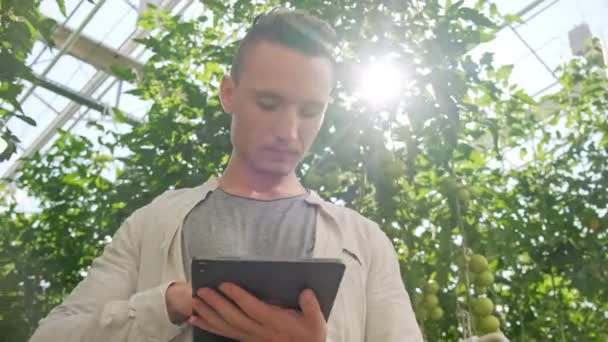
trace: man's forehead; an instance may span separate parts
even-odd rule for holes
[[[288,54],[294,56],[301,57],[302,59],[319,60],[326,61],[330,66],[332,63],[331,59],[323,55],[311,54],[297,48],[288,46],[281,43],[262,38],[257,40],[251,41],[244,47],[243,62],[249,59],[252,55],[261,54]]]
[[[248,89],[273,92],[287,97],[297,95],[315,99],[323,99],[328,97],[332,87],[332,68],[331,63],[327,58],[310,56],[293,49],[272,43],[260,42],[249,50],[245,56],[239,78],[239,82]]]

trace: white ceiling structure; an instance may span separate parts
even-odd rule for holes
[[[14,118],[6,123],[21,141],[18,147],[18,153],[9,160],[0,163],[0,178],[13,176],[21,165],[19,158],[30,156],[50,145],[59,129],[90,135],[91,129],[85,124],[90,120],[100,120],[112,124],[118,130],[127,128],[111,121],[112,115],[103,115],[111,106],[116,106],[135,120],[143,118],[151,104],[122,93],[134,86],[118,80],[108,72],[108,65],[117,61],[136,67],[144,63],[148,53],[132,39],[141,36],[142,32],[135,27],[139,12],[146,5],[138,0],[66,0],[67,17],[60,13],[54,0],[42,0],[41,10],[43,14],[56,20],[61,24],[62,29],[55,33],[56,48],[51,49],[37,42],[27,62],[42,81],[60,86],[53,91],[26,83],[26,90],[20,99],[25,113],[36,120],[38,126],[32,127]],[[475,52],[495,52],[495,64],[514,64],[512,80],[531,94],[537,96],[556,90],[558,85],[552,71],[559,65],[572,57],[568,33],[578,25],[587,24],[592,34],[608,43],[608,0],[494,0],[501,14],[519,14],[525,23],[503,27],[498,34],[496,40],[478,47]],[[185,16],[193,16],[202,11],[201,0],[144,0]]]
[[[27,62],[40,80],[52,87],[33,86],[28,81],[20,99],[24,112],[35,120],[37,125],[33,127],[17,119],[11,119],[6,123],[20,140],[17,151],[10,160],[0,163],[0,178],[8,178],[14,175],[21,165],[21,158],[30,156],[50,145],[59,129],[88,134],[92,131],[86,124],[90,120],[112,121],[111,107],[116,106],[133,120],[140,120],[146,113],[151,104],[123,93],[134,85],[119,80],[111,74],[110,66],[117,64],[140,68],[148,56],[142,46],[132,39],[144,36],[143,32],[135,26],[139,15],[146,3],[152,3],[178,14],[193,13],[192,7],[200,7],[199,3],[192,0],[158,0],[152,1],[126,0],[98,0],[93,3],[86,0],[66,0],[67,17],[61,14],[54,0],[43,0],[40,12],[62,24],[53,36],[56,47],[50,48],[37,41]]]

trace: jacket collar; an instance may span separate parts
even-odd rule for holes
[[[344,235],[340,228],[339,220],[335,215],[335,210],[332,210],[330,203],[323,200],[315,191],[311,190],[305,200],[309,204],[317,207],[319,210],[317,217],[317,227],[315,235],[315,247],[312,254],[316,258],[338,258],[341,254],[343,248],[347,248],[353,253],[356,249],[351,244],[348,239],[344,239]],[[196,204],[205,199],[208,195],[219,187],[219,182],[216,177],[212,177],[199,187],[197,192],[199,195],[197,200],[189,205],[188,211],[184,213],[184,217]]]
[[[166,263],[162,269],[162,278],[185,279],[185,274],[182,265],[182,248],[179,235],[185,218],[188,214],[197,204],[206,199],[208,195],[219,187],[219,183],[217,177],[212,177],[203,184],[197,187],[185,190],[184,196],[181,200],[174,203],[176,211],[176,221],[173,229],[168,229],[165,234],[161,247],[162,252],[165,256]],[[310,193],[305,200],[310,204],[319,208],[313,253],[313,257],[318,258],[340,258],[344,242],[342,232],[340,231],[338,221],[330,209],[330,204],[326,202],[314,191],[310,191]]]
[[[219,185],[218,177],[210,177],[205,183],[198,187],[200,196],[199,201],[204,199],[212,192],[218,189]],[[329,214],[327,209],[328,203],[323,200],[315,191],[309,189],[309,194],[305,200],[308,203],[319,207],[328,214]]]

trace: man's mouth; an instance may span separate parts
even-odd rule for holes
[[[264,149],[266,150],[273,153],[287,155],[297,155],[298,153],[296,150],[292,149],[288,149],[277,147],[268,147]]]

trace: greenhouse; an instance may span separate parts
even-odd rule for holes
[[[438,341],[608,341],[608,2],[603,0],[339,0],[0,0],[0,342],[37,341]],[[208,284],[216,271],[222,286]]]

